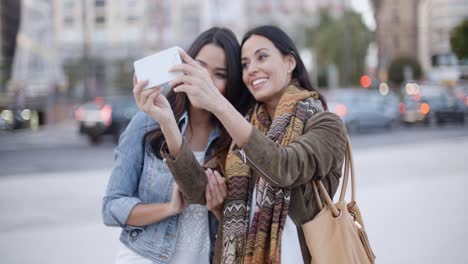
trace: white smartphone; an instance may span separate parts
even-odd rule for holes
[[[169,72],[169,69],[174,66],[182,63],[179,53],[179,47],[175,46],[174,47],[164,50],[152,55],[145,57],[134,62],[135,75],[139,81],[144,80],[149,80],[148,84],[143,89],[148,89],[153,88],[158,86],[162,86],[163,88],[162,94],[167,95],[170,89],[168,82],[172,80],[183,73],[179,72]]]

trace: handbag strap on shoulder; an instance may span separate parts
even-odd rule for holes
[[[356,196],[355,183],[355,171],[351,145],[350,140],[348,135],[347,142],[347,144],[345,154],[345,166],[344,171],[343,182],[341,191],[339,201],[344,201],[347,189],[348,183],[349,178],[351,178],[351,201],[355,201],[356,199],[355,194]]]
[[[355,174],[354,165],[351,148],[350,140],[348,135],[347,140],[347,144],[345,153],[344,168],[344,173],[342,186],[339,201],[344,201],[346,194],[348,183],[349,178],[351,178],[351,200],[353,203],[356,199],[355,194]],[[319,209],[323,209],[323,204],[319,194],[321,194],[325,201],[325,203],[330,209],[336,217],[340,215],[339,211],[334,204],[321,180],[312,181],[313,191],[314,189],[314,195],[318,205]]]

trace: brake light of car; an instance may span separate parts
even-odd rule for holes
[[[426,115],[430,112],[430,105],[427,103],[422,103],[420,106],[420,110],[421,114]]]
[[[466,106],[468,107],[468,96],[466,96],[465,101]]]
[[[101,119],[104,123],[106,126],[110,126],[112,121],[112,110],[111,106],[107,104],[108,105],[103,105],[105,106],[101,109],[100,114]]]
[[[99,108],[104,104],[104,100],[103,98],[98,96],[99,97],[95,97],[93,101],[93,103],[95,106],[95,107]]]
[[[413,95],[413,99],[415,102],[419,102],[421,99],[421,95],[419,94],[415,94]]]
[[[400,103],[399,106],[399,110],[400,114],[404,114],[406,111],[406,107],[404,103]]]
[[[74,117],[75,117],[75,120],[80,121],[82,120],[83,116],[83,107],[80,107],[76,109]]]
[[[343,104],[339,104],[337,105],[336,105],[335,109],[335,113],[342,118],[347,114],[347,109],[345,105]]]

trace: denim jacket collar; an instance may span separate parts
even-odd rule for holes
[[[189,122],[189,116],[187,111],[185,111],[179,119],[178,121],[178,125],[182,135],[183,135],[184,140],[186,140],[186,138],[185,134],[187,126]],[[218,125],[215,125],[214,128],[210,134],[208,140],[207,144],[204,151],[206,153],[210,148],[214,140],[218,138],[219,137],[221,133]]]

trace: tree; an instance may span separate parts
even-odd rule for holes
[[[118,94],[130,94],[132,93],[133,81],[133,67],[132,61],[133,63],[134,59],[127,58],[129,59],[121,59],[114,62],[114,66],[116,70],[116,73],[113,79],[113,87],[117,90],[113,91]]]
[[[317,63],[319,79],[325,75],[328,67],[331,63],[337,65],[340,78],[341,85],[358,84],[360,76],[364,73],[365,59],[368,47],[372,39],[372,32],[364,25],[361,15],[351,10],[344,12],[341,18],[332,18],[327,10],[320,11],[320,24],[315,28],[310,28],[306,30],[306,46],[313,48],[317,57]]]
[[[450,37],[450,42],[452,51],[453,51],[460,60],[464,59],[468,59],[468,19],[466,19],[463,21],[451,30]]]
[[[421,68],[419,64],[415,59],[408,57],[399,57],[392,61],[388,70],[388,74],[389,80],[398,86],[401,85],[406,78],[410,78],[414,80],[420,79],[421,75]],[[405,76],[405,69],[409,69],[413,76]]]

